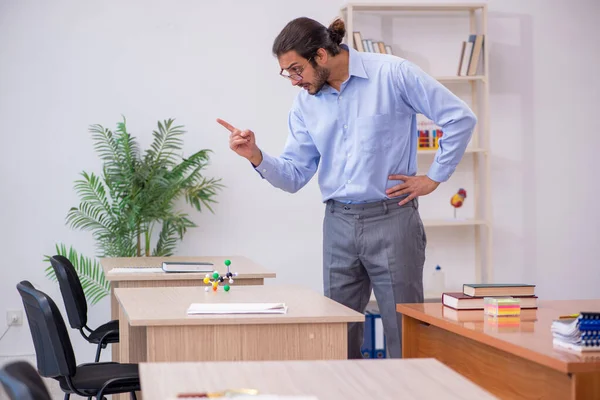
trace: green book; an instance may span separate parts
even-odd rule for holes
[[[463,284],[463,294],[474,297],[495,296],[535,296],[535,284],[513,283],[482,283],[478,284]]]

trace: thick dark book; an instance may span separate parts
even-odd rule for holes
[[[484,297],[477,297],[466,295],[460,292],[446,292],[442,294],[442,302],[444,305],[457,310],[484,310]],[[533,309],[537,308],[537,296],[511,296],[511,297],[520,299],[520,305],[522,309]]]
[[[463,284],[463,293],[469,296],[476,297],[509,296],[535,296],[535,284],[511,283],[499,283],[497,284]]]

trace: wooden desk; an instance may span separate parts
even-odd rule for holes
[[[222,290],[205,292],[204,287],[120,288],[115,289],[115,295],[120,305],[120,362],[199,361],[284,360],[319,359],[347,359],[347,323],[364,321],[364,315],[333,301],[318,293],[300,286],[276,285],[260,286],[233,286],[228,293]],[[187,308],[193,303],[205,302],[285,302],[289,307],[286,314],[187,315]]]
[[[600,398],[600,353],[583,355],[553,348],[552,341],[551,322],[559,316],[584,311],[600,311],[600,300],[583,300],[579,301],[540,301],[538,310],[522,310],[521,322],[516,326],[500,325],[492,318],[486,318],[482,310],[457,312],[439,304],[397,304],[397,312],[402,313],[403,327],[402,337],[404,358],[434,357],[498,397],[505,399],[591,399]]]
[[[141,385],[145,400],[172,400],[179,392],[193,392],[216,391],[237,388],[249,388],[258,390],[260,394],[281,395],[314,396],[320,400],[363,400],[367,399],[386,400],[411,399],[434,400],[444,399],[479,400],[496,399],[493,396],[434,359],[405,360],[395,359],[383,359],[379,360],[348,360],[265,362],[253,362],[235,363],[231,362],[185,363],[140,363]]]
[[[276,274],[272,271],[268,270],[245,257],[239,256],[226,257],[208,256],[198,257],[175,256],[171,257],[134,257],[112,258],[101,258],[99,261],[103,269],[106,279],[110,282],[111,290],[111,320],[119,319],[119,308],[114,296],[114,289],[121,287],[160,287],[183,286],[205,286],[203,280],[206,273],[182,273],[130,272],[110,272],[115,268],[161,268],[163,261],[186,262],[210,262],[214,264],[214,269],[222,273],[226,272],[225,259],[229,259],[231,263],[231,272],[237,272],[238,275],[235,279],[234,285],[264,285],[264,278],[275,278]],[[112,344],[112,361],[119,361],[119,344]]]

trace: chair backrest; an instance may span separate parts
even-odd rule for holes
[[[7,365],[0,370],[0,382],[4,388],[10,400],[52,400],[50,395],[45,385],[40,376],[33,366],[27,362],[23,361],[17,361]]]
[[[74,267],[69,259],[61,255],[56,255],[49,258],[58,281],[66,310],[70,326],[75,329],[82,329],[87,323],[87,303],[80,280]]]
[[[32,284],[27,281],[21,281],[16,288],[21,296],[31,333],[36,354],[38,372],[45,377],[55,378],[63,376],[74,376],[76,369],[76,360],[68,332],[61,314],[54,301],[46,294],[34,288]]]

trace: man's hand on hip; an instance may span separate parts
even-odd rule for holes
[[[417,176],[395,175],[390,175],[389,180],[401,180],[405,182],[403,183],[392,187],[386,190],[388,197],[392,198],[408,194],[408,196],[398,203],[400,205],[404,205],[416,197],[426,195],[434,191],[439,186],[439,182],[434,181],[425,175]]]

